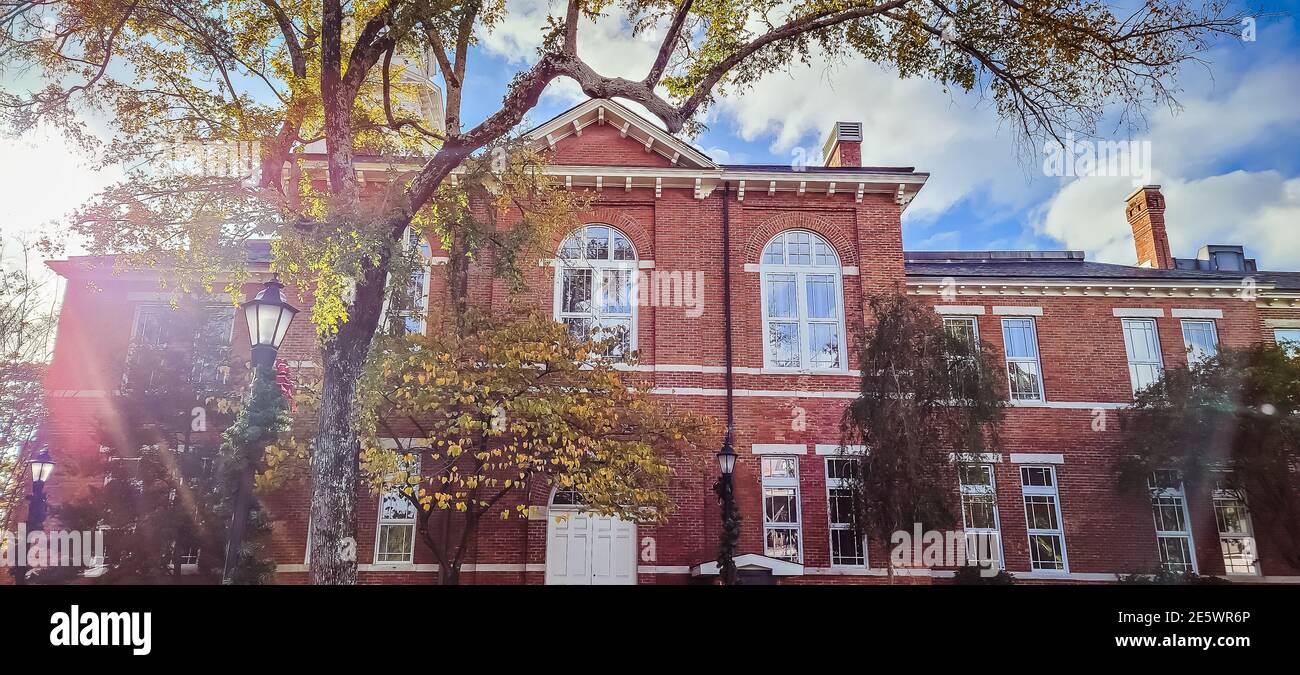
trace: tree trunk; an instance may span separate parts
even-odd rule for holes
[[[356,495],[359,483],[359,445],[356,434],[353,404],[356,396],[357,386],[381,314],[389,256],[385,252],[375,267],[368,267],[358,282],[348,321],[341,326],[336,334],[322,341],[323,376],[317,434],[312,454],[312,480],[310,574],[312,584],[355,584],[357,580]]]

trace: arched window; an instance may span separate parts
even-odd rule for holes
[[[768,243],[763,252],[760,266],[762,279],[761,289],[765,367],[795,370],[846,370],[841,266],[836,253],[826,240],[814,233],[800,230],[791,230],[779,234]]]
[[[555,318],[568,326],[571,334],[584,339],[600,328],[599,339],[615,337],[609,355],[619,357],[636,348],[636,323],[635,290],[637,263],[636,252],[629,238],[611,226],[603,224],[589,224],[574,232],[561,244],[555,279],[554,308]]]

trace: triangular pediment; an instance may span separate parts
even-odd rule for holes
[[[589,99],[527,132],[526,136],[534,147],[556,153],[561,164],[601,164],[615,162],[622,165],[638,166],[673,167],[692,169],[717,169],[717,164],[690,144],[674,136],[620,104],[608,99]]]

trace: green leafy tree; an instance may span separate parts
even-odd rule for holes
[[[430,213],[444,182],[466,159],[500,145],[535,107],[548,84],[566,78],[591,97],[627,99],[643,105],[672,132],[690,131],[718,93],[739,94],[763,76],[823,51],[836,60],[864,59],[953,88],[984,91],[1000,113],[1028,138],[1092,133],[1110,104],[1139,115],[1149,106],[1171,103],[1170,79],[1217,35],[1236,35],[1240,20],[1219,1],[1149,0],[1132,12],[1093,0],[979,1],[893,0],[738,2],[568,0],[550,17],[536,58],[512,77],[498,105],[473,125],[464,118],[464,94],[482,78],[469,68],[481,40],[511,16],[504,1],[178,0],[35,0],[6,3],[0,14],[0,56],[15,68],[36,66],[38,87],[10,86],[0,96],[0,122],[14,132],[52,124],[106,160],[136,166],[122,184],[107,189],[77,214],[72,224],[94,251],[127,254],[139,263],[167,262],[184,285],[214,285],[240,259],[241,243],[253,235],[278,237],[276,268],[314,296],[323,370],[313,462],[313,529],[312,580],[318,583],[355,583],[357,563],[340,557],[340,542],[356,533],[355,497],[339,487],[357,481],[356,387],[382,315],[392,266],[409,225]],[[581,27],[614,10],[641,34],[660,33],[658,52],[641,79],[605,76],[580,56]],[[252,173],[185,172],[160,159],[159,149],[180,139],[210,147],[255,147]],[[445,92],[445,128],[437,129],[393,102],[419,96],[407,76],[422,54],[432,54]],[[357,171],[361,155],[404,155],[376,186]],[[111,140],[100,146],[88,130],[87,111],[112,118]],[[324,156],[308,158],[306,148],[324,140]]]
[[[1258,344],[1244,349],[1222,349],[1218,354],[1185,368],[1167,368],[1159,381],[1140,391],[1121,417],[1123,443],[1127,454],[1117,465],[1119,484],[1126,492],[1146,494],[1149,477],[1157,470],[1175,470],[1189,487],[1226,490],[1246,503],[1257,526],[1269,527],[1284,535],[1269,540],[1291,567],[1300,568],[1300,483],[1295,468],[1300,458],[1300,357],[1279,346]]]
[[[954,504],[956,492],[953,460],[997,450],[999,426],[1006,406],[1004,378],[994,356],[970,334],[946,329],[931,306],[899,293],[874,296],[868,302],[870,316],[860,354],[862,377],[859,397],[850,403],[842,418],[843,444],[866,446],[866,454],[845,456],[853,468],[847,483],[854,495],[854,524],[861,533],[886,543],[896,531],[911,532],[917,522],[925,530],[945,530],[961,522],[960,506]]]

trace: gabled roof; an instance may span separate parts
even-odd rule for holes
[[[611,124],[620,130],[621,135],[630,138],[684,168],[703,169],[715,169],[719,166],[710,158],[686,142],[670,134],[650,121],[610,99],[590,99],[533,128],[526,135],[536,148],[548,147],[553,148],[557,142],[571,135],[581,135],[583,129],[594,124]]]

